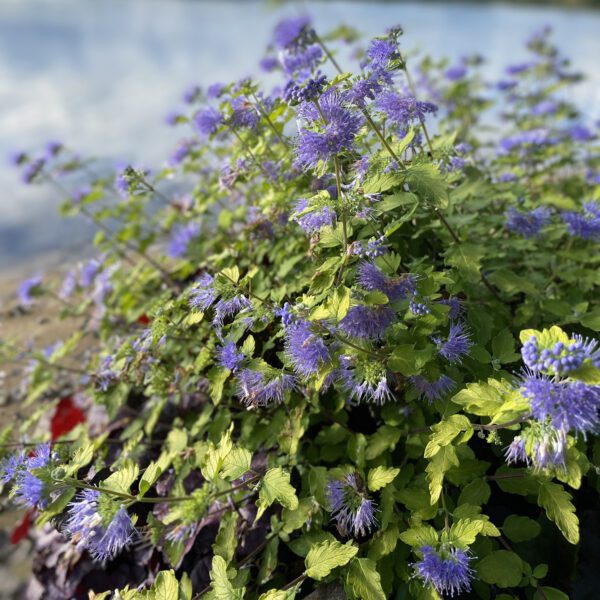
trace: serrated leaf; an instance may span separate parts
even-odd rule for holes
[[[574,506],[571,501],[571,495],[559,484],[548,481],[540,484],[538,496],[538,505],[545,509],[547,517],[556,524],[568,541],[573,544],[579,543],[579,523]]]
[[[245,593],[245,588],[234,588],[227,574],[227,564],[221,556],[215,555],[212,561],[212,568],[210,574],[213,596],[215,600],[242,600]]]
[[[312,547],[305,559],[306,575],[316,580],[321,580],[327,576],[335,568],[346,564],[358,553],[358,548],[350,542],[343,544],[336,540],[332,541],[325,541]]]
[[[257,505],[258,509],[256,519],[257,521],[267,508],[276,501],[286,508],[294,511],[298,506],[298,499],[294,488],[290,483],[290,474],[279,467],[268,469],[261,483]]]
[[[231,451],[227,454],[223,460],[222,468],[219,474],[220,477],[231,480],[237,479],[250,470],[251,465],[252,455],[249,451],[244,448],[238,447],[233,447]]]
[[[127,459],[122,468],[115,472],[102,482],[102,486],[111,490],[127,494],[130,492],[130,488],[137,478],[139,474],[139,466],[130,459]]]
[[[449,537],[452,542],[459,547],[465,548],[474,543],[478,534],[481,533],[484,527],[484,522],[480,520],[460,519],[451,526]]]
[[[413,164],[406,170],[406,180],[411,191],[415,193],[419,198],[437,208],[444,209],[448,207],[448,191],[446,182],[436,166],[430,163]]]
[[[400,534],[400,539],[406,544],[414,548],[425,546],[435,546],[438,542],[438,533],[433,527],[424,524],[419,526],[411,527]]]
[[[468,418],[463,415],[456,414],[449,417],[445,420],[432,426],[433,433],[431,434],[430,439],[425,449],[424,458],[431,458],[438,452],[441,447],[449,445],[461,432],[471,430],[471,424]]]
[[[395,468],[379,466],[369,470],[368,476],[367,478],[369,491],[377,491],[393,481],[400,471],[400,468]]]
[[[438,502],[442,490],[444,475],[451,467],[459,465],[459,460],[454,447],[450,445],[441,448],[435,456],[430,460],[426,470],[427,479],[429,483],[429,487],[432,505]]]
[[[368,558],[355,558],[350,564],[346,578],[346,586],[350,588],[357,598],[364,600],[385,600],[386,596],[382,588],[380,575],[376,568],[376,563]]]
[[[156,461],[152,461],[145,470],[139,482],[139,492],[138,496],[143,496],[148,490],[158,479],[161,475],[169,466],[172,460],[173,455],[164,451]]]
[[[230,563],[233,559],[237,546],[237,540],[236,531],[238,519],[238,514],[235,512],[227,512],[222,517],[219,524],[219,529],[212,547],[214,555],[218,555],[224,559],[226,563]]]

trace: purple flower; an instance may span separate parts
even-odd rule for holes
[[[414,293],[415,285],[414,278],[410,275],[406,275],[391,278],[384,275],[382,271],[373,263],[364,261],[359,265],[358,272],[357,283],[362,287],[369,291],[377,290],[386,294],[391,301],[402,299]]]
[[[187,104],[191,104],[200,96],[201,92],[201,88],[197,85],[194,84],[185,91],[183,95],[183,101]]]
[[[443,545],[439,553],[430,546],[424,546],[420,548],[423,558],[413,565],[415,569],[415,575],[427,586],[433,587],[441,595],[448,595],[452,597],[470,591],[473,572],[469,564],[472,558],[463,550],[453,547]]]
[[[384,305],[373,307],[362,305],[358,305],[351,308],[339,324],[340,330],[351,337],[365,340],[372,339],[381,339],[390,325],[396,320],[395,311],[388,306]]]
[[[597,341],[575,334],[573,342],[568,343],[558,342],[551,348],[540,349],[538,340],[536,336],[532,336],[526,341],[521,350],[523,360],[529,369],[533,371],[547,371],[555,375],[563,376],[580,368],[587,359],[597,368],[600,368],[600,351]]]
[[[525,441],[519,436],[515,436],[513,440],[510,445],[506,448],[505,453],[505,458],[508,465],[519,462],[525,462],[529,464],[529,459],[526,452],[526,448]]]
[[[600,241],[600,203],[595,201],[591,201],[584,204],[582,213],[570,212],[565,212],[561,213],[561,219],[565,222],[569,235],[582,238],[596,241]]]
[[[218,361],[221,366],[228,369],[233,372],[237,371],[237,370],[245,358],[244,354],[237,350],[235,342],[231,341],[227,342],[217,350]]]
[[[42,277],[38,275],[39,276],[34,276],[23,281],[20,285],[18,291],[18,297],[20,305],[25,307],[31,305],[35,294],[41,291]]]
[[[373,501],[367,494],[363,483],[355,472],[344,476],[341,480],[332,480],[328,483],[327,490],[331,514],[342,533],[356,537],[368,535],[377,525],[375,514],[377,510]]]
[[[34,469],[47,467],[54,458],[51,454],[50,445],[47,442],[36,447],[32,455],[24,459],[23,462],[14,462],[11,466],[13,467],[12,476],[14,482],[13,495],[17,504],[31,508],[44,508],[48,502],[48,491],[44,482],[31,472]]]
[[[319,126],[317,131],[301,127],[296,146],[297,163],[303,168],[315,168],[320,161],[326,161],[343,151],[350,149],[362,122],[362,118],[345,107],[340,96],[334,92],[330,92],[323,95],[319,100],[320,110],[324,118],[325,123],[312,103],[304,103],[300,106],[299,115],[306,121],[314,126]]]
[[[252,306],[249,300],[243,294],[239,294],[227,299],[220,299],[214,306],[214,312],[213,325],[219,329],[223,327],[225,319],[237,314],[242,311],[249,308]]]
[[[397,43],[386,39],[373,39],[370,42],[366,52],[366,59],[364,66],[368,66],[374,71],[381,73],[387,70],[390,61],[399,58]]]
[[[176,226],[171,234],[167,248],[167,254],[173,258],[179,258],[185,255],[191,242],[196,238],[197,238],[200,232],[199,224],[192,222],[185,224]]]
[[[501,173],[498,177],[498,182],[502,183],[506,183],[513,182],[517,180],[517,176],[515,174],[508,172],[503,172],[505,173]]]
[[[524,397],[529,400],[532,413],[535,419],[542,423],[550,421],[555,429],[566,432],[573,431],[584,434],[597,431],[600,420],[598,412],[600,408],[600,386],[587,384],[580,381],[554,381],[545,376],[524,375],[521,385],[521,391]]]
[[[243,403],[249,407],[266,406],[273,403],[278,404],[283,401],[285,392],[293,390],[296,386],[293,376],[279,372],[274,376],[267,378],[264,372],[251,370],[246,368],[239,372],[237,384],[237,393]]]
[[[365,107],[366,101],[367,99],[374,100],[376,94],[381,91],[381,84],[374,78],[357,79],[344,94],[344,99],[349,103],[361,107]]]
[[[275,45],[279,48],[282,49],[294,47],[299,40],[307,31],[310,24],[311,20],[308,16],[301,16],[299,17],[294,17],[282,20],[276,26],[274,30],[273,37]]]
[[[279,62],[277,58],[272,56],[267,56],[260,60],[259,66],[263,72],[271,72],[275,70],[279,66]]]
[[[47,142],[44,149],[44,153],[47,160],[49,160],[54,157],[58,155],[64,147],[62,143],[53,139],[52,141]]]
[[[285,328],[295,322],[296,317],[292,311],[292,307],[289,302],[285,302],[282,308],[278,308],[274,311],[276,316],[280,317],[280,318]]]
[[[348,359],[342,361],[342,368],[337,371],[336,375],[341,381],[343,387],[349,395],[350,399],[354,399],[358,402],[372,402],[381,405],[392,399],[393,395],[388,385],[386,373],[381,365],[373,363],[360,363],[352,369]]]
[[[318,373],[325,363],[330,362],[330,354],[322,338],[313,331],[309,322],[305,321],[298,321],[291,324],[285,328],[285,351],[288,358],[297,374],[302,377],[307,378]]]
[[[565,130],[565,134],[572,140],[576,142],[584,142],[592,140],[596,138],[595,134],[584,126],[579,124],[575,124]]]
[[[25,152],[21,151],[17,151],[9,154],[8,161],[9,165],[16,167],[19,166],[27,161],[28,156]]]
[[[438,348],[438,353],[452,364],[460,364],[464,355],[466,355],[473,344],[463,322],[459,322],[451,324],[449,333],[445,342],[438,337],[433,338]]]
[[[387,247],[385,243],[386,238],[383,234],[377,238],[372,238],[368,240],[366,246],[365,246],[364,242],[358,241],[353,243],[353,253],[364,258],[374,259],[385,254]]]
[[[26,184],[32,183],[36,178],[43,170],[45,166],[45,159],[41,158],[37,158],[26,164],[25,165],[21,173],[21,181]]]
[[[517,148],[541,146],[554,144],[556,140],[548,129],[538,128],[532,129],[520,132],[505,138],[500,143],[500,149],[502,153],[507,153]]]
[[[467,72],[467,68],[463,65],[456,65],[449,68],[445,71],[444,75],[448,80],[452,81],[456,81],[460,80],[464,78]]]
[[[79,284],[83,289],[87,289],[93,282],[96,276],[99,272],[101,268],[103,263],[102,259],[91,259],[81,267],[79,279]]]
[[[174,167],[181,164],[188,156],[193,149],[196,144],[195,140],[183,140],[179,142],[169,158],[168,162],[169,166]]]
[[[554,100],[542,100],[531,108],[532,115],[537,116],[543,116],[553,114],[558,110],[559,106]]]
[[[327,76],[318,74],[313,78],[308,78],[304,82],[299,83],[293,80],[289,81],[283,93],[284,100],[292,105],[317,100],[322,94],[327,81]]]
[[[537,236],[542,228],[547,224],[550,219],[551,213],[548,208],[543,206],[524,213],[519,211],[511,206],[506,213],[506,227],[511,231],[516,232],[527,238]]]
[[[423,316],[431,313],[431,309],[427,305],[427,304],[418,300],[416,294],[415,294],[409,303],[409,308],[412,313],[417,316]]]
[[[406,129],[410,124],[424,120],[427,114],[434,114],[437,110],[437,106],[428,102],[417,101],[415,97],[409,94],[404,95],[400,95],[390,90],[385,90],[376,97],[375,102],[377,106],[387,117],[389,121],[402,129]]]
[[[232,114],[230,120],[231,125],[238,128],[245,128],[254,129],[259,121],[259,114],[253,104],[244,96],[239,96],[232,99],[230,103],[232,110]]]
[[[524,72],[530,69],[534,66],[534,62],[526,62],[524,63],[515,64],[507,66],[505,70],[506,74],[511,76],[519,74]]]
[[[77,287],[77,276],[74,270],[69,270],[66,275],[62,282],[61,287],[58,294],[61,299],[67,299],[71,297],[75,291]]]
[[[311,235],[319,231],[322,227],[329,226],[333,226],[336,220],[336,214],[334,210],[328,206],[317,208],[308,212],[304,212],[309,206],[308,200],[304,199],[299,199],[294,206],[294,213],[292,220],[298,223],[305,233]]]
[[[281,59],[283,69],[288,76],[296,76],[296,79],[301,82],[310,76],[321,62],[323,57],[323,53],[321,47],[317,44],[311,44],[301,51],[292,53],[288,52],[284,53]]]
[[[87,550],[95,560],[102,561],[111,560],[125,548],[129,545],[135,532],[132,520],[125,508],[121,507],[111,514],[107,515],[103,514],[108,508],[101,500],[99,491],[87,489],[83,491],[69,507],[66,525],[66,531],[72,538],[79,551]]]
[[[449,297],[451,298],[441,300],[437,303],[445,305],[449,307],[448,317],[452,320],[459,318],[464,312],[464,307],[462,301],[457,297]]]
[[[207,89],[207,99],[214,99],[219,98],[226,86],[221,83],[217,82],[210,85]]]
[[[23,451],[11,455],[0,462],[0,482],[5,485],[11,481],[16,479],[26,463],[26,457]]]
[[[165,116],[164,120],[166,124],[170,126],[174,126],[178,123],[179,119],[183,118],[183,116],[181,112],[177,111],[171,111]]]
[[[455,387],[455,383],[451,378],[446,375],[442,375],[436,380],[430,381],[419,375],[409,377],[411,383],[418,393],[420,398],[424,398],[430,403],[445,396],[448,393]]]
[[[189,304],[193,308],[205,311],[214,303],[217,297],[217,293],[214,287],[214,278],[208,274],[203,274],[198,280],[197,282],[190,292]]]
[[[218,110],[213,107],[204,107],[197,111],[193,118],[194,125],[200,134],[207,136],[216,133],[217,129],[224,121],[224,117]]]

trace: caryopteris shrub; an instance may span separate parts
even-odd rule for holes
[[[410,67],[400,46],[400,27],[358,49],[352,32],[344,28],[321,38],[304,17],[279,24],[262,67],[282,74],[281,83],[269,93],[253,80],[189,90],[184,109],[168,117],[187,134],[161,170],[129,166],[113,176],[54,142],[43,155],[15,157],[26,183],[51,183],[65,193],[64,214],[82,215],[97,225],[100,257],[70,271],[58,288],[40,276],[25,281],[19,293],[23,306],[46,294],[59,295],[69,313],[86,319],[70,339],[44,351],[12,349],[30,358],[28,402],[50,398],[51,434],[34,418],[4,431],[4,446],[25,447],[3,460],[2,481],[16,503],[28,507],[47,537],[36,540],[36,574],[49,598],[125,598],[190,598],[286,600],[303,597],[322,582],[339,581],[350,599],[469,597],[559,599],[576,592],[579,515],[598,508],[600,352],[593,333],[599,331],[600,154],[595,131],[584,126],[567,93],[578,79],[542,30],[528,41],[530,60],[507,68],[505,79],[492,85],[483,79],[481,57],[471,56],[453,65],[426,59]],[[66,365],[89,332],[96,341],[78,369]],[[56,375],[65,368],[75,377],[69,398],[56,391]],[[360,61],[355,73],[342,71],[342,40]]]

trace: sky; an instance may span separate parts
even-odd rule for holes
[[[274,10],[261,2],[239,2],[176,0],[0,0],[0,159],[17,150],[35,150],[51,139],[61,140],[82,155],[101,157],[111,163],[122,161],[161,166],[181,134],[164,126],[164,115],[181,105],[181,92],[194,83],[205,85],[258,73],[257,65],[268,42],[273,25],[283,16],[308,10],[320,32],[343,22],[353,26],[366,36],[381,34],[388,27],[400,22],[405,31],[404,47],[418,48],[438,57],[446,55],[454,58],[476,51],[489,58],[488,76],[499,76],[506,62],[517,62],[524,57],[523,40],[547,23],[554,27],[557,44],[590,79],[578,88],[576,100],[597,120],[600,112],[600,74],[596,56],[600,56],[600,12],[496,4],[337,2],[302,2]],[[90,232],[73,221],[57,217],[58,199],[51,189],[21,186],[16,172],[0,160],[0,268],[59,248],[74,252]],[[349,64],[348,56],[341,55],[341,62]]]

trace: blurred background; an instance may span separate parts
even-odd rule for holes
[[[160,168],[182,132],[165,126],[165,115],[183,105],[182,93],[193,84],[204,85],[259,74],[258,63],[269,40],[273,25],[284,16],[307,11],[321,32],[344,22],[366,36],[382,34],[390,25],[401,24],[405,30],[404,47],[441,57],[455,58],[474,51],[486,57],[488,79],[500,78],[504,65],[525,58],[524,39],[547,23],[554,28],[557,45],[589,79],[578,85],[576,101],[593,120],[600,118],[600,8],[600,2],[397,2],[357,1],[287,2],[180,0],[0,0],[0,274],[9,270],[34,271],[69,256],[77,257],[91,233],[83,223],[57,216],[59,197],[51,188],[23,185],[5,157],[16,151],[39,150],[48,140],[58,140],[83,156],[99,156],[109,164],[124,162]],[[349,56],[340,55],[341,64],[351,65]]]

